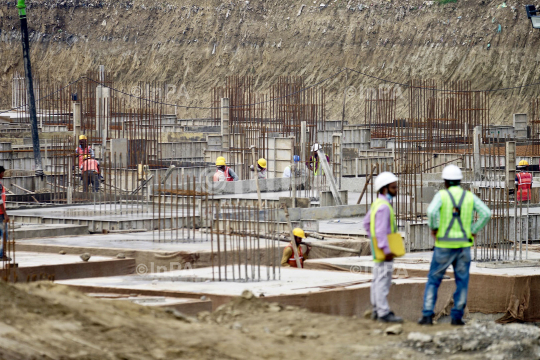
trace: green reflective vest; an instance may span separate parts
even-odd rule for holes
[[[453,186],[448,189],[442,190],[440,192],[442,203],[440,210],[440,221],[435,246],[441,248],[448,248],[453,249],[473,246],[473,239],[471,231],[473,216],[474,198],[472,193],[463,189],[459,186]]]
[[[375,254],[373,240],[375,236],[375,216],[379,208],[383,205],[387,205],[390,211],[390,219],[391,233],[395,233],[396,229],[395,216],[393,206],[386,200],[378,198],[372,203],[370,210],[371,210],[370,215],[370,230],[371,248],[374,262],[383,262],[383,260],[378,260],[375,258]]]

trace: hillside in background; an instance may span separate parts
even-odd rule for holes
[[[492,89],[540,82],[540,31],[533,31],[523,7],[526,3],[479,0],[459,0],[455,3],[440,4],[436,1],[400,0],[345,1],[341,0],[302,2],[289,0],[271,1],[220,1],[214,0],[157,2],[153,1],[116,1],[41,0],[29,2],[28,12],[34,70],[41,75],[47,74],[61,83],[68,83],[102,64],[112,73],[117,88],[128,89],[138,81],[163,81],[175,89],[167,101],[189,106],[211,106],[211,88],[224,83],[227,75],[249,75],[255,77],[257,91],[268,91],[280,76],[303,75],[308,86],[330,77],[322,86],[326,89],[327,119],[341,118],[343,91],[347,89],[347,118],[353,123],[363,121],[364,106],[358,89],[380,86],[380,81],[352,72],[332,76],[346,66],[373,76],[400,82],[416,79],[434,79],[442,81],[469,80],[473,89]],[[22,70],[19,24],[15,2],[2,0],[0,4],[0,108],[10,107],[11,79],[14,72]],[[512,113],[529,111],[530,99],[538,97],[540,86],[491,93],[491,121],[497,123],[510,123]],[[209,115],[209,111],[191,109],[178,112],[181,117],[201,117]],[[403,89],[403,98],[399,104],[404,117],[407,91]]]

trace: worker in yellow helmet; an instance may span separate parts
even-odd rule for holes
[[[306,238],[305,232],[300,228],[295,228],[293,231],[294,238],[295,240],[301,267],[304,268],[303,264],[309,253],[311,249],[311,247],[301,242]],[[281,266],[286,267],[297,267],[297,264],[293,248],[291,243],[284,248],[283,256],[281,262]]]
[[[516,197],[515,197],[517,201],[528,202],[531,198],[531,191],[533,180],[533,176],[528,170],[529,163],[525,160],[521,160],[518,164],[517,169],[515,180],[516,193]]]
[[[226,162],[224,157],[218,157],[216,160],[216,166],[217,168],[215,174],[214,172],[213,180],[214,182],[225,181],[237,181],[240,179],[239,178],[235,172],[230,168],[226,166]]]
[[[258,179],[267,179],[267,162],[264,158],[260,158],[257,162],[257,167]],[[254,171],[254,167],[252,164],[250,167],[250,171]]]
[[[86,135],[80,135],[79,138],[79,145],[77,149],[76,150],[76,155],[74,156],[78,156],[78,163],[79,169],[82,165],[84,160],[84,155],[90,155],[92,159],[95,156],[94,151],[88,144],[88,140]]]

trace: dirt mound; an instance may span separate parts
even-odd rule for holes
[[[427,1],[423,0],[341,0],[318,2],[245,0],[156,1],[94,1],[37,0],[30,2],[28,14],[34,71],[66,85],[101,64],[112,72],[116,87],[131,94],[139,81],[163,81],[169,88],[168,102],[192,106],[211,106],[211,87],[225,84],[226,75],[249,75],[255,78],[255,90],[267,92],[280,76],[304,75],[306,84],[314,84],[347,67],[375,76],[405,83],[410,79],[467,80],[475,90],[517,86],[537,82],[540,75],[537,56],[540,32],[533,31],[521,3],[512,1],[490,0]],[[0,0],[0,50],[2,54],[0,69],[0,107],[9,107],[11,78],[15,71],[22,71],[19,23],[14,1]],[[347,88],[347,119],[354,124],[363,119],[365,91],[380,86],[381,81],[351,72],[344,73],[325,82],[328,118],[335,120],[341,117],[342,95]],[[538,86],[492,93],[491,114],[495,122],[511,123],[511,113],[528,112],[529,99],[538,96]],[[179,116],[193,118],[210,116],[210,110],[179,110]],[[399,116],[411,116],[403,105],[398,105]],[[408,95],[403,88],[405,102]]]
[[[448,324],[425,328],[413,323],[406,323],[391,330],[398,335],[387,335],[389,326],[369,320],[316,314],[291,306],[284,307],[254,296],[249,291],[211,313],[199,313],[198,319],[186,317],[176,311],[145,307],[122,301],[109,301],[87,297],[66,287],[47,283],[13,286],[0,282],[0,358],[13,360],[24,359],[249,359],[365,359],[431,359],[435,353],[441,359],[461,359],[466,341],[478,339],[478,345],[467,350],[466,357],[482,359],[493,358],[528,358],[538,352],[538,332],[525,325],[489,325],[484,332],[480,327],[469,326],[451,332]],[[489,336],[493,339],[488,346],[485,342]]]

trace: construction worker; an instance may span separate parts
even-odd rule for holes
[[[257,167],[258,179],[267,179],[267,162],[264,158],[260,158],[257,162]],[[254,171],[254,167],[252,164],[250,167],[250,171]]]
[[[301,168],[300,165],[300,156],[298,155],[294,155],[293,158],[293,164],[292,164],[288,166],[284,169],[283,178],[291,178],[294,173],[296,178],[297,177],[305,176],[305,168]]]
[[[437,193],[427,209],[428,222],[432,235],[435,239],[435,246],[424,295],[423,316],[417,323],[424,325],[432,325],[438,289],[448,266],[453,265],[456,288],[454,295],[454,305],[451,311],[451,325],[465,325],[462,319],[467,300],[471,254],[470,249],[478,232],[486,225],[491,216],[491,211],[481,200],[469,191],[462,189],[460,185],[463,176],[459,167],[455,165],[448,165],[443,170],[442,177],[445,183],[445,188]],[[473,224],[474,211],[478,214],[478,221]]]
[[[394,255],[392,254],[388,240],[389,235],[396,232],[396,228],[394,212],[392,203],[398,192],[398,179],[392,172],[383,172],[377,176],[374,183],[374,187],[378,194],[377,198],[364,218],[363,223],[364,229],[369,233],[372,243],[372,251],[374,262],[372,273],[373,275],[370,294],[370,298],[372,306],[372,319],[384,322],[392,322],[399,323],[404,322],[402,318],[395,315],[390,309],[387,298],[391,285],[393,269],[393,261]],[[378,260],[375,258],[374,243],[373,238],[377,239],[377,247],[382,250],[385,256],[385,260]]]
[[[533,181],[533,176],[528,170],[529,163],[525,160],[521,160],[518,165],[517,168],[518,171],[515,178],[515,185],[517,190],[516,193],[516,200],[519,201],[526,202],[530,201],[531,197],[531,189]]]
[[[311,249],[311,247],[301,242],[306,238],[305,233],[301,228],[294,228],[293,233],[296,244],[297,249],[301,267],[303,268],[303,262],[307,257]],[[283,255],[281,262],[281,267],[297,267],[296,259],[294,255],[294,251],[291,243],[284,248]]]
[[[237,181],[240,179],[239,178],[235,172],[230,168],[226,166],[226,161],[224,157],[218,157],[216,160],[216,165],[217,169],[213,177],[213,181],[215,182],[224,181]]]
[[[5,255],[4,250],[6,247],[6,243],[8,235],[8,229],[7,225],[9,224],[9,217],[6,210],[6,193],[5,188],[1,182],[0,185],[1,192],[0,203],[0,236],[2,239],[2,247],[0,251],[0,260],[9,261],[11,259]],[[0,179],[3,179],[5,172],[5,168],[2,166],[0,166]],[[5,235],[5,240],[4,237],[4,232],[6,232]]]
[[[82,164],[80,168],[83,182],[83,191],[88,193],[88,187],[91,183],[93,192],[99,192],[100,180],[100,167],[98,161],[93,158],[89,155],[84,155],[84,159]]]
[[[80,135],[79,138],[79,145],[77,149],[76,150],[76,156],[78,156],[78,164],[79,168],[81,167],[84,160],[84,155],[90,155],[93,159],[95,155],[94,151],[88,144],[87,137],[84,135]]]

